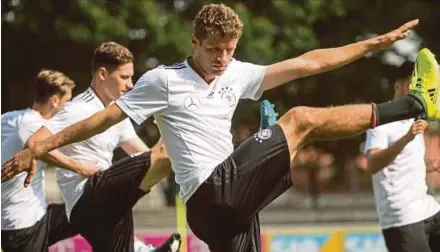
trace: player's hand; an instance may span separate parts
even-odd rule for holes
[[[424,133],[428,126],[428,124],[426,121],[422,120],[418,120],[414,122],[409,130],[405,136],[408,142],[413,140],[417,134],[424,134]]]
[[[377,40],[376,49],[379,50],[385,49],[390,47],[397,41],[407,38],[409,34],[411,29],[417,25],[419,21],[420,20],[416,19],[406,23],[398,28],[392,31],[382,35],[375,38]]]
[[[27,172],[27,176],[24,183],[24,186],[27,187],[30,183],[36,171],[37,165],[37,159],[35,153],[29,149],[25,149],[15,155],[2,165],[1,174],[1,183],[8,181],[16,175],[22,172]]]
[[[88,178],[89,177],[90,177],[101,170],[101,169],[96,167],[95,164],[85,164],[76,172],[83,176]]]

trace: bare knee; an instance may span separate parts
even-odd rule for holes
[[[290,143],[291,142],[294,141],[295,148],[302,144],[306,141],[308,136],[313,130],[317,124],[316,120],[313,116],[313,108],[301,106],[299,107],[295,107],[291,109],[284,115],[279,119],[278,123],[283,130]]]
[[[298,133],[307,133],[311,131],[314,127],[316,124],[315,119],[312,114],[313,108],[302,106],[298,107],[295,107],[291,109],[284,115],[282,119],[286,117],[285,121],[286,121],[287,126],[291,128],[293,130]]]

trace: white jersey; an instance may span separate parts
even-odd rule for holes
[[[94,136],[84,141],[65,146],[59,149],[64,154],[78,162],[101,168],[103,170],[107,169],[112,165],[113,152],[121,143],[137,137],[134,129],[128,118],[102,133]],[[95,113],[104,109],[104,106],[93,90],[91,88],[77,96],[70,102],[66,103],[61,111],[59,112],[44,125],[54,134],[75,123],[91,116]],[[87,178],[77,173],[60,168],[56,168],[56,174],[57,182],[66,206],[66,212],[69,219],[70,214],[75,204],[82,195]]]
[[[45,215],[47,207],[45,199],[44,174],[44,163],[39,162],[36,173],[29,187],[24,188],[24,181],[27,174],[23,173],[19,174],[10,180],[1,184],[1,230],[13,230],[31,227]],[[14,111],[6,113],[1,116],[1,163],[3,164],[14,155],[23,149],[27,141],[46,121],[38,112],[31,109],[24,109],[26,110]]]
[[[418,222],[428,218],[440,211],[440,205],[432,196],[428,195],[426,181],[425,149],[424,140],[422,135],[417,135],[414,140],[407,144],[400,154],[398,154],[395,160],[385,168],[373,175],[372,179],[377,211],[382,228],[384,229],[406,225]],[[415,120],[410,119],[391,123],[372,129],[367,132],[367,136],[365,152],[371,149],[386,149],[406,134]]]
[[[210,175],[216,166],[226,159],[233,151],[231,128],[231,120],[239,100],[244,98],[257,99],[261,96],[263,90],[261,85],[264,77],[265,67],[248,63],[232,60],[223,74],[208,85],[189,65],[187,61],[168,67],[162,66],[147,72],[140,78],[133,89],[115,102],[127,115],[139,124],[154,114],[174,170],[176,181],[180,186],[180,195],[185,202]]]

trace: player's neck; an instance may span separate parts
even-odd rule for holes
[[[51,105],[47,104],[49,103],[43,104],[37,103],[33,103],[31,109],[37,112],[41,115],[42,118],[49,119],[55,114],[55,112]]]
[[[397,100],[403,97],[405,95],[403,95],[396,93],[395,92],[393,99],[393,100]]]
[[[215,75],[211,75],[204,71],[200,64],[199,64],[197,60],[194,56],[187,59],[188,63],[193,70],[208,84],[209,84],[214,80],[216,76]]]
[[[95,93],[100,101],[101,101],[105,108],[106,107],[107,107],[113,100],[109,97],[106,96],[104,90],[101,88],[98,87],[103,86],[97,84],[95,79],[93,79],[91,85],[90,85],[92,89]]]

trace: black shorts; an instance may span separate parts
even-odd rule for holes
[[[415,251],[417,252],[421,251],[426,252],[435,252],[440,251],[440,212],[425,220],[415,223],[407,225],[386,229],[382,231],[385,241],[387,247],[389,252],[411,252]]]
[[[260,228],[258,216],[259,211],[291,187],[290,168],[290,157],[287,143],[284,133],[277,124],[267,129],[260,131],[240,145],[227,159],[215,168],[211,175],[190,198],[187,203],[187,219],[191,229],[197,237],[206,242],[212,251],[217,252],[241,251],[245,252],[260,251]]]
[[[1,230],[1,246],[4,252],[39,252],[48,251],[49,246],[53,245],[59,241],[75,235],[77,234],[72,225],[69,224],[67,218],[64,204],[48,204],[46,215],[34,225],[28,228],[13,230]]]
[[[133,251],[134,247],[134,238],[132,208],[145,193],[139,187],[150,166],[150,151],[136,156],[131,157],[127,157],[114,163],[110,168],[94,175],[89,178],[85,185],[83,194],[74,206],[70,217],[70,221],[78,231],[90,244],[95,252],[106,251],[116,251],[120,252]]]

